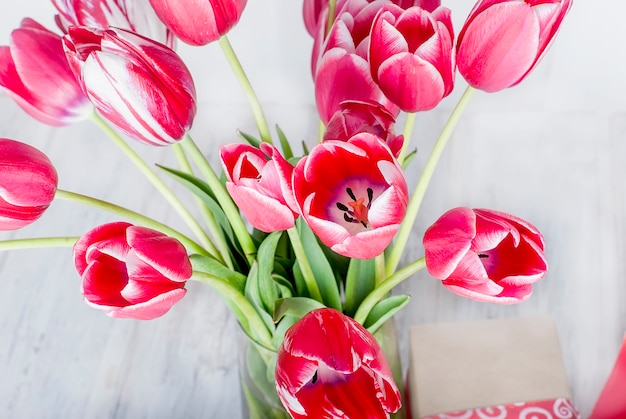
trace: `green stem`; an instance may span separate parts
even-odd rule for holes
[[[221,278],[199,271],[193,271],[192,279],[208,284],[223,297],[225,298],[229,305],[236,309],[235,315],[240,316],[239,321],[245,329],[245,324],[250,325],[246,329],[246,333],[256,340],[259,344],[268,349],[273,350],[272,337],[264,323],[248,299],[235,288]]]
[[[260,103],[252,86],[226,35],[224,35],[217,41],[221,48],[247,98],[250,106],[262,141],[272,143],[270,131]]]
[[[410,199],[404,221],[401,225],[395,240],[388,255],[387,264],[387,274],[390,275],[396,270],[414,224],[421,204],[428,186],[438,162],[452,133],[475,91],[471,86],[468,86],[454,109],[433,148],[414,191]]]
[[[144,215],[112,203],[84,195],[59,189],[56,190],[55,198],[78,203],[103,210],[144,226],[161,232],[177,239],[191,252],[204,255],[208,255],[207,250],[186,236],[166,225]]]
[[[73,236],[69,237],[45,237],[21,239],[5,240],[0,241],[0,251],[24,249],[60,247],[72,247],[80,237]]]
[[[91,119],[96,125],[106,133],[127,156],[179,214],[183,220],[189,227],[200,241],[213,256],[216,256],[217,252],[207,233],[202,228],[198,222],[171,190],[156,174],[138,154],[126,143],[118,133],[114,130],[100,117],[94,112]]]
[[[417,112],[406,114],[406,118],[403,133],[403,139],[404,137],[403,143],[398,159],[399,163],[402,165],[406,156],[406,154],[412,135],[413,130],[415,123]]]
[[[299,264],[307,290],[312,298],[324,304],[322,297],[309,261],[305,251],[299,234],[295,226],[287,230],[292,246],[294,252]]]
[[[385,261],[385,257],[384,252],[375,258],[375,286],[377,286],[384,282],[386,278]]]
[[[200,198],[194,195],[194,198],[196,202],[208,228],[216,242],[216,247],[215,251],[218,261],[223,264],[232,269],[233,265],[232,261],[230,257],[229,249],[224,236],[211,210],[204,204]],[[177,143],[172,146],[179,165],[183,171],[190,175],[194,175],[193,170],[180,143]]]
[[[182,145],[195,163],[213,192],[218,202],[222,208],[245,254],[250,266],[252,265],[257,249],[241,217],[239,210],[232,200],[227,191],[215,172],[191,137],[189,135],[182,141]]]
[[[422,269],[425,265],[425,258],[422,257],[400,269],[375,288],[362,302],[356,312],[354,318],[356,321],[362,324],[364,323],[373,307],[387,295],[391,290],[413,274]]]

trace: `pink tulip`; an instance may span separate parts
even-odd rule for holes
[[[112,318],[130,318],[147,320],[162,316],[186,294],[185,284],[192,274],[192,267],[184,247],[180,242],[157,231],[123,222],[116,222],[99,226],[82,236],[75,245],[73,250],[75,267],[82,278],[82,292],[87,303],[95,308],[102,310]]]
[[[387,144],[397,158],[403,143],[403,135],[395,135],[393,128],[395,123],[395,117],[382,106],[376,103],[355,101],[345,101],[339,104],[339,109],[333,116],[329,122],[323,137],[324,141],[335,140],[346,141],[355,135],[362,132],[368,132],[382,138]]]
[[[101,29],[112,27],[126,29],[167,45],[172,49],[176,40],[168,28],[159,20],[148,0],[52,0],[53,5],[60,12],[56,17],[57,24],[65,34],[69,26],[86,26]]]
[[[396,412],[401,406],[400,393],[394,381],[384,353],[374,337],[358,323],[351,318],[334,309],[323,308],[309,312],[286,332],[283,342],[278,352],[275,374],[277,391],[280,399],[293,418],[338,418],[365,419],[388,418],[390,413]]]
[[[48,207],[54,198],[58,182],[57,172],[46,155],[32,146],[16,141],[0,137],[0,231],[19,229],[37,220]]]
[[[340,107],[340,103],[347,100],[379,103],[394,115],[398,114],[398,107],[388,100],[372,78],[367,58],[370,28],[376,14],[388,0],[379,0],[369,3],[365,0],[348,0],[342,9],[324,43],[320,45],[319,38],[314,46],[312,65],[314,76],[316,105],[322,121],[326,124]]]
[[[443,285],[455,293],[475,300],[507,304],[520,302],[528,298],[532,291],[532,284],[542,278],[547,270],[547,263],[545,258],[543,237],[533,225],[509,214],[483,209],[455,208],[444,214],[424,234],[425,259],[428,271],[436,278],[443,280]]]
[[[111,28],[103,30],[81,27],[70,27],[64,41],[67,57],[78,78],[89,98],[104,117],[131,137],[141,142],[152,145],[166,145],[174,143],[182,139],[191,127],[196,109],[195,87],[190,72],[177,54],[166,46],[129,31]]]
[[[370,38],[369,59],[373,80],[377,82],[385,96],[405,112],[423,111],[432,109],[452,91],[454,85],[455,63],[453,52],[453,44],[454,36],[449,8],[440,7],[431,13],[419,7],[411,7],[405,10],[395,5],[389,5],[382,8],[373,22]]]
[[[291,188],[292,165],[288,163],[275,147],[267,143],[262,143],[259,149],[247,144],[231,144],[220,147],[220,155],[227,180],[226,187],[234,201],[253,227],[265,232],[270,232],[289,229],[294,226],[294,222],[297,217],[295,202]]]
[[[459,72],[472,87],[489,92],[494,92],[514,86],[522,81],[538,63],[551,43],[572,3],[572,0],[548,0],[544,1],[530,0],[481,0],[474,7],[467,19],[459,35],[457,42],[457,59]]]
[[[237,24],[248,0],[149,0],[157,15],[170,29],[174,34],[184,42],[194,46],[204,45],[217,40]]]
[[[367,133],[359,133],[346,142],[333,140],[320,143],[296,165],[293,175],[293,189],[300,212],[309,226],[322,242],[336,252],[344,256],[362,259],[369,259],[381,254],[393,238],[404,217],[408,200],[407,184],[402,170],[387,145],[377,136]]]
[[[61,36],[48,30],[32,19],[26,18],[21,23],[20,28],[12,31],[10,46],[0,46],[0,86],[30,115],[41,122],[52,125],[67,125],[84,120],[90,115],[93,109],[69,67],[63,49]]]

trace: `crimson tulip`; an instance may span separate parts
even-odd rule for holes
[[[401,407],[401,398],[383,351],[373,336],[356,321],[334,309],[323,308],[309,312],[286,332],[283,342],[278,352],[275,372],[277,392],[284,406],[294,419],[307,418],[331,419],[336,418],[365,419],[386,418]]]
[[[526,221],[511,215],[486,209],[455,208],[442,215],[425,233],[423,238],[426,266],[431,275],[442,280],[445,287],[458,294],[475,300],[507,304],[523,301],[531,295],[533,283],[541,279],[547,270],[543,237],[535,227]]]
[[[572,0],[548,0],[544,1],[530,0],[481,0],[476,4],[466,20],[457,40],[457,60],[459,72],[472,87],[489,92],[494,92],[516,85],[522,81],[538,63],[553,40],[564,18],[572,4]]]
[[[166,145],[174,143],[182,139],[191,127],[196,110],[195,87],[190,73],[182,60],[173,50],[162,44],[126,30],[112,28],[105,30],[82,27],[70,27],[64,39],[65,50],[70,64],[88,97],[103,116],[131,137],[141,142],[152,145]]]
[[[369,60],[373,80],[379,85],[384,95],[405,112],[423,111],[432,109],[445,97],[451,93],[454,85],[455,63],[453,52],[454,35],[452,25],[450,10],[441,6],[431,13],[415,5],[405,10],[395,5],[388,5],[383,7],[377,15],[372,25],[369,48]]]
[[[185,284],[192,274],[192,267],[184,246],[177,240],[157,231],[123,222],[115,222],[96,227],[81,237],[74,246],[73,250],[75,267],[82,278],[82,292],[87,303],[95,308],[105,311],[107,315],[117,318],[152,319],[162,316],[186,294]]]
[[[63,49],[61,36],[50,31],[32,19],[27,18],[21,21],[20,28],[14,30],[11,34],[10,46],[0,46],[0,85],[18,105],[34,118],[44,123],[57,126],[71,124],[86,119],[94,109],[75,78],[67,62]]]
[[[267,143],[261,143],[260,149],[247,144],[235,144],[220,147],[220,156],[227,180],[226,187],[234,201],[245,216],[254,227],[265,232],[270,232],[289,229],[294,226],[294,222],[297,217],[296,206],[291,187],[292,165],[288,163],[275,147]]]
[[[54,198],[58,182],[58,178],[56,170],[46,155],[32,146],[10,139],[0,138],[0,230],[4,231],[17,229],[25,226],[37,220],[49,206]]]
[[[347,142],[334,140],[325,141],[317,145],[310,154],[299,161],[294,170],[293,177],[293,188],[296,202],[305,221],[322,242],[337,253],[351,258],[368,259],[380,255],[392,240],[404,217],[408,201],[408,191],[403,171],[389,148],[381,138],[369,133],[360,133],[350,138]]]
[[[188,44],[197,46],[204,45],[217,40],[224,35],[237,24],[247,3],[247,0],[149,0],[152,6],[159,17],[179,39]]]

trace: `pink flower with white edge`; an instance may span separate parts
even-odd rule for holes
[[[86,119],[93,111],[93,107],[81,88],[67,62],[63,48],[61,36],[48,30],[34,20],[27,18],[21,22],[20,28],[14,30],[11,34],[10,46],[0,46],[0,85],[11,98],[32,117],[44,123],[55,126],[72,124]]]
[[[58,26],[65,34],[69,26],[84,26],[102,29],[113,27],[129,30],[174,48],[175,39],[170,30],[160,21],[148,0],[52,0],[53,5],[59,13],[55,18]]]
[[[46,155],[32,146],[10,139],[0,138],[0,231],[19,229],[37,220],[49,206],[54,198],[58,182],[58,178],[56,170]]]
[[[472,87],[488,92],[494,92],[517,85],[527,76],[538,63],[552,42],[564,18],[572,4],[572,0],[481,0],[474,6],[458,36],[457,45],[457,60],[459,72]]]
[[[368,259],[380,255],[392,240],[405,215],[408,201],[408,191],[403,171],[390,150],[380,137],[368,133],[359,133],[346,142],[333,140],[321,142],[306,156],[297,163],[293,175],[293,188],[296,201],[305,221],[322,242],[337,253],[351,258]]]
[[[177,240],[157,231],[123,222],[114,222],[97,227],[82,236],[74,246],[73,251],[75,267],[82,279],[82,293],[87,303],[93,307],[102,310],[111,317],[149,320],[162,316],[186,294],[185,284],[192,274],[192,267],[184,246]]]
[[[104,117],[135,140],[151,145],[169,145],[182,139],[191,127],[196,111],[196,95],[193,80],[189,71],[180,57],[172,50],[164,45],[129,31],[111,28],[104,30],[82,27],[70,27],[64,39],[64,45],[69,63],[89,98]]]
[[[289,229],[294,226],[297,208],[291,187],[291,181],[293,166],[289,164],[275,147],[267,143],[261,143],[260,149],[247,144],[235,144],[220,147],[220,155],[227,180],[226,187],[234,201],[253,227],[265,232],[270,232]]]
[[[217,40],[235,26],[240,19],[248,0],[149,0],[159,18],[172,30],[179,39],[188,44],[196,46],[204,45]]]
[[[431,275],[442,280],[443,285],[455,293],[475,300],[505,304],[517,303],[526,299],[531,295],[533,283],[541,279],[547,271],[543,237],[535,227],[526,221],[511,215],[491,210],[483,209],[455,208],[442,215],[425,233],[423,238],[426,266]]]
[[[401,408],[401,397],[382,349],[374,337],[356,321],[334,309],[322,308],[310,312],[287,331],[278,353],[275,372],[277,392],[284,406],[294,419],[315,418],[385,419]]]
[[[455,62],[453,51],[454,38],[450,10],[441,6],[431,13],[419,7],[411,7],[405,10],[395,5],[387,5],[382,8],[374,20],[370,36],[369,53],[369,60],[373,79],[380,87],[385,96],[405,112],[413,112],[430,110],[437,106],[443,98],[450,94],[454,86]]]

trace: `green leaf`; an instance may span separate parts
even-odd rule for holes
[[[276,125],[276,129],[280,142],[283,155],[287,160],[294,156],[288,140],[283,132],[278,125]]]
[[[304,251],[308,259],[321,295],[324,304],[329,307],[342,311],[339,288],[335,279],[334,271],[319,244],[315,235],[301,217],[296,220],[296,226],[301,239]]]
[[[277,286],[272,277],[272,273],[274,269],[276,248],[282,235],[282,231],[276,231],[267,236],[258,249],[257,257],[258,265],[258,276],[259,292],[263,306],[268,313],[272,314],[274,310],[275,302],[278,298]]]
[[[269,330],[274,332],[275,326],[271,314],[265,309],[259,282],[259,270],[258,263],[256,260],[251,267],[246,281],[245,292],[245,296],[253,306]]]
[[[411,296],[405,295],[397,295],[388,297],[380,301],[373,307],[364,323],[364,327],[371,333],[375,333],[384,323],[409,302]]]
[[[298,319],[302,318],[304,315],[313,310],[326,307],[323,304],[313,299],[304,297],[294,297],[290,298],[282,298],[275,301],[274,318],[275,323],[278,323],[282,317],[287,315],[296,317]]]
[[[364,259],[351,259],[346,277],[345,292],[345,300],[344,313],[350,316],[354,316],[359,305],[374,289],[376,284],[375,258],[363,260]]]
[[[294,289],[292,284],[283,276],[275,273],[271,275],[278,289],[279,298],[291,298],[294,294]]]
[[[402,168],[405,169],[409,166],[410,163],[414,158],[417,154],[417,148],[415,148],[406,155],[402,163]]]
[[[287,330],[296,323],[302,317],[298,317],[289,315],[285,315],[277,325],[274,333],[272,339],[272,343],[275,348],[280,348],[284,340],[284,336]]]
[[[259,140],[255,137],[249,134],[243,132],[239,130],[237,130],[237,135],[254,147],[259,148],[261,141]]]
[[[302,141],[302,145],[303,153],[304,155],[308,155],[309,154],[309,150],[305,142],[306,141]]]
[[[246,281],[246,277],[242,274],[226,267],[216,260],[207,256],[194,254],[189,257],[194,270],[206,273],[223,279],[243,294]]]

